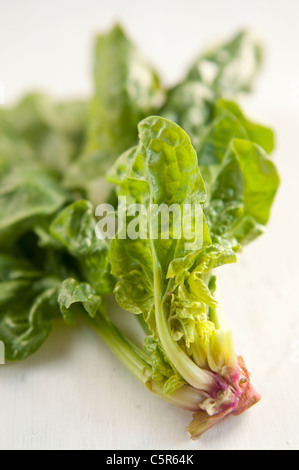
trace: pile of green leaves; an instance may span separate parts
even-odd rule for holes
[[[274,136],[271,130],[248,119],[235,102],[241,94],[249,91],[262,62],[261,45],[245,30],[231,40],[200,55],[188,72],[184,80],[172,89],[165,88],[153,68],[142,57],[120,27],[116,27],[95,41],[94,92],[89,102],[57,103],[42,94],[31,94],[12,108],[0,108],[0,340],[4,342],[7,361],[23,360],[38,350],[50,333],[52,321],[61,317],[69,326],[82,318],[100,334],[110,348],[137,378],[155,393],[175,404],[197,413],[189,431],[195,438],[230,412],[239,413],[259,399],[249,386],[249,379],[245,366],[235,354],[231,333],[226,327],[217,296],[215,271],[218,266],[237,261],[237,253],[248,243],[263,233],[279,183],[279,177],[270,156],[274,148]],[[147,209],[149,230],[153,224],[152,204],[191,204],[201,208],[204,222],[202,246],[186,248],[186,239],[175,236],[176,227],[171,226],[171,236],[164,240],[161,225],[158,240],[152,240],[148,234],[133,240],[116,235],[111,243],[96,236],[95,204],[112,201],[119,218],[128,208],[117,205],[117,196],[125,196],[133,204],[143,204]],[[145,332],[143,351],[125,338],[110,320],[105,297],[114,294],[120,306],[136,315]],[[112,184],[108,196],[103,191],[105,177]]]

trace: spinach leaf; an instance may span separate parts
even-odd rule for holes
[[[130,153],[131,164],[127,176],[115,181],[113,176],[121,174],[117,163],[109,178],[112,182],[119,182],[119,196],[127,196],[130,202],[142,203],[147,208],[148,220],[139,238],[123,237],[120,232],[111,243],[111,254],[112,272],[118,280],[115,290],[117,300],[123,308],[128,309],[137,314],[143,314],[144,319],[151,331],[153,339],[163,351],[173,370],[171,376],[179,376],[192,385],[204,389],[212,384],[213,378],[209,372],[200,370],[185,351],[194,340],[195,325],[198,319],[207,320],[205,304],[215,308],[217,303],[213,298],[199,268],[193,272],[192,266],[196,266],[202,255],[212,244],[202,209],[206,196],[205,186],[198,168],[197,157],[189,138],[181,128],[168,120],[152,116],[139,124],[140,142],[134,153]],[[169,218],[169,237],[164,233],[163,223],[157,223],[157,216],[162,204],[170,206],[175,203],[182,209],[184,205],[195,207],[202,220],[202,232],[198,246],[188,248],[186,231],[178,233],[177,220]],[[131,229],[130,209],[120,207],[118,217],[123,217],[122,210],[127,211],[127,230]],[[210,251],[209,257],[219,264],[221,259]],[[188,232],[193,228],[194,238],[198,236],[193,225]],[[152,235],[158,228],[157,239]],[[191,225],[195,224],[194,217],[190,218]],[[185,214],[182,220],[186,223],[188,219]],[[123,156],[119,163],[123,169]],[[210,268],[214,265],[211,261]]]
[[[16,105],[10,108],[1,108],[0,113],[0,169],[2,160],[5,156],[6,164],[13,164],[21,159],[22,162],[35,161],[60,175],[67,171],[69,165],[77,156],[81,150],[85,133],[85,126],[87,111],[87,104],[80,100],[58,103],[42,93],[33,93],[26,96]]]
[[[118,210],[118,219],[125,222],[111,243],[111,255],[112,273],[117,279],[115,290],[116,299],[123,308],[143,317],[148,335],[144,348],[151,357],[155,380],[163,382],[164,391],[170,387],[171,393],[184,382],[202,391],[208,391],[215,386],[213,372],[227,378],[238,366],[230,331],[226,329],[217,297],[214,269],[224,264],[236,261],[236,253],[242,245],[256,237],[269,219],[270,209],[280,181],[275,167],[261,147],[245,139],[233,139],[223,160],[215,166],[217,172],[207,196],[204,182],[198,168],[197,156],[189,138],[179,126],[163,118],[150,117],[139,124],[139,144],[123,154],[109,173],[108,180],[118,185],[118,197],[127,198],[126,204],[120,203]],[[189,218],[183,209],[190,205],[201,218],[201,232],[196,224],[196,217]],[[183,227],[194,233],[193,243],[188,243]],[[168,211],[175,203],[180,210],[178,219]],[[163,204],[167,210],[163,213]]]
[[[272,130],[266,127],[255,123],[246,118],[236,103],[220,100],[214,104],[211,121],[202,130],[202,134],[200,139],[196,148],[198,156],[198,160],[200,168],[221,163],[232,140],[237,138],[251,141],[262,147],[270,154],[274,148],[274,135]]]
[[[6,359],[10,361],[15,360],[22,360],[26,358],[37,350],[45,340],[50,332],[52,320],[60,316],[59,309],[57,303],[57,289],[60,281],[53,277],[47,277],[38,271],[28,260],[14,257],[0,253],[0,264],[1,268],[0,285],[0,340],[4,342],[5,348]]]
[[[61,245],[71,256],[75,258],[81,274],[82,278],[93,286],[96,291],[101,294],[109,294],[113,291],[114,282],[110,272],[110,265],[108,253],[109,249],[106,241],[98,239],[96,233],[96,220],[94,216],[94,209],[91,203],[87,201],[81,200],[72,204],[62,211],[58,215],[53,221],[50,227],[50,234],[59,241]]]
[[[238,244],[245,245],[263,233],[270,216],[270,210],[279,186],[279,177],[275,166],[261,147],[254,143],[246,140],[233,139],[222,162],[215,170],[214,177],[209,187],[209,196],[205,205],[205,212],[213,240],[221,244],[230,241],[236,246]]]
[[[72,197],[63,189],[55,175],[38,166],[22,165],[13,167],[10,171],[0,173],[0,245],[10,245],[24,233],[49,216],[54,214],[68,202]]]
[[[114,281],[110,273],[110,264],[106,242],[97,239],[95,234],[96,222],[91,204],[85,201],[78,201],[48,219],[43,219],[42,223],[36,218],[27,232],[10,246],[10,253],[0,252],[0,340],[4,342],[7,361],[23,360],[35,352],[47,338],[51,330],[52,320],[62,318],[69,325],[73,324],[81,313],[81,305],[89,315],[104,314],[105,310],[104,296],[112,292],[114,285]],[[78,303],[80,308],[74,309],[69,307]]]

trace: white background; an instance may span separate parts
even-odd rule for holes
[[[176,83],[199,50],[211,41],[230,36],[243,27],[253,28],[261,35],[267,46],[267,61],[254,93],[242,104],[249,115],[273,126],[277,135],[277,148],[274,157],[279,169],[282,181],[267,233],[245,250],[237,265],[221,268],[222,294],[228,322],[233,329],[237,351],[243,355],[252,374],[252,381],[264,398],[260,403],[240,417],[229,418],[193,443],[184,430],[190,419],[189,414],[173,407],[145,390],[111,354],[93,332],[81,328],[67,329],[57,325],[48,341],[38,354],[22,364],[1,366],[0,407],[0,449],[183,449],[187,450],[238,449],[299,449],[298,399],[299,377],[298,237],[299,151],[298,147],[299,127],[299,4],[297,0],[217,0],[152,0],[148,1],[136,0],[0,0],[0,79],[5,85],[7,102],[11,103],[23,93],[36,88],[47,91],[58,97],[87,96],[91,90],[91,69],[93,35],[109,27],[116,21],[121,22],[146,56],[155,64],[167,84]],[[122,321],[129,329],[129,315],[124,314]]]

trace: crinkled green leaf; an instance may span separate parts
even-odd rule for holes
[[[144,343],[145,352],[150,356],[153,372],[152,379],[160,381],[166,378],[170,378],[174,373],[173,369],[163,351],[163,349],[159,343],[155,340],[154,340],[152,336],[147,336]]]
[[[54,175],[38,167],[32,167],[28,166],[16,167],[8,173],[0,174],[0,244],[6,243],[10,244],[21,235],[41,220],[50,215],[54,214],[70,200],[70,196],[60,185]]]
[[[95,233],[96,224],[91,204],[84,201],[78,201],[58,214],[50,226],[51,217],[35,218],[31,228],[27,225],[27,231],[10,248],[10,253],[0,255],[0,340],[4,342],[7,360],[22,360],[32,354],[43,344],[51,329],[52,319],[63,317],[67,324],[72,324],[78,312],[72,306],[81,304],[92,318],[98,312],[103,313],[104,303],[100,294],[112,293],[113,281],[111,276],[107,245],[102,241],[97,239]],[[85,281],[94,282],[93,287]]]
[[[232,150],[238,159],[244,180],[244,202],[245,212],[259,223],[264,225],[269,221],[271,207],[279,185],[279,177],[275,165],[266,155],[260,147],[253,143],[236,139],[233,143]]]
[[[162,118],[149,118],[139,126],[141,138],[141,143],[135,151],[134,158],[131,152],[129,156],[130,168],[123,164],[126,155],[122,156],[110,173],[110,180],[120,183],[119,196],[126,196],[130,202],[150,204],[175,203],[183,207],[183,203],[190,204],[196,201],[200,204],[205,199],[205,188],[197,168],[196,155],[186,134],[177,126]],[[129,307],[132,312],[132,301],[135,305],[136,313],[143,312],[148,322],[154,323],[150,318],[153,308],[153,250],[148,232],[145,239],[132,240],[128,237],[124,240],[118,237],[111,242],[111,251],[112,273],[117,277],[126,276],[117,284],[116,293],[118,300],[124,308]],[[166,276],[169,265],[174,259],[185,255],[185,246],[186,238],[161,240],[161,232],[158,240],[154,242],[161,268]],[[151,213],[147,228],[150,233],[150,226],[159,216],[157,207]],[[209,242],[208,232],[203,230],[204,243]],[[119,219],[123,216],[121,206],[118,213]],[[141,278],[136,289],[136,278]],[[170,231],[173,236],[173,230],[170,219]],[[124,167],[123,176],[119,175]],[[153,149],[152,153],[147,147]]]
[[[232,101],[228,101],[221,99],[216,102],[216,114],[225,113],[226,112],[233,116],[238,120],[245,130],[247,135],[247,139],[255,143],[263,148],[267,152],[265,153],[271,154],[274,149],[275,145],[275,138],[273,130],[268,127],[253,122],[246,117],[240,108],[236,103]]]
[[[222,240],[231,241],[234,245],[234,240],[243,245],[254,239],[263,232],[265,226],[269,220],[271,207],[279,185],[279,177],[274,164],[268,157],[261,147],[247,140],[234,139],[232,142],[228,152],[221,165],[211,187],[210,196],[206,204],[205,211],[213,240],[222,244]]]
[[[118,280],[115,290],[117,300],[123,308],[142,315],[152,334],[147,340],[147,347],[152,348],[153,368],[156,379],[170,381],[166,389],[181,380],[203,390],[210,387],[213,379],[208,370],[226,376],[238,365],[231,334],[225,327],[216,293],[213,270],[219,266],[236,261],[236,253],[241,246],[258,235],[262,226],[267,223],[271,207],[279,182],[276,169],[261,146],[250,141],[250,136],[257,135],[257,140],[271,150],[271,132],[247,120],[236,105],[220,101],[214,110],[221,116],[209,135],[214,144],[218,135],[222,146],[215,147],[215,156],[219,150],[219,156],[208,164],[212,169],[207,198],[204,183],[198,168],[197,156],[188,137],[179,126],[163,118],[150,117],[139,124],[140,144],[122,155],[109,173],[109,180],[118,185],[118,196],[127,198],[127,204],[120,203],[118,211],[118,221],[126,221],[126,234],[122,226],[111,245],[112,272]],[[181,208],[188,203],[204,210],[208,218],[202,217],[201,245],[188,245],[175,217],[169,218],[169,233],[167,238],[162,221],[157,218],[162,204],[169,206],[175,203]],[[129,231],[133,216],[138,214],[138,236],[134,237]],[[233,138],[239,133],[248,140]],[[185,215],[182,219],[183,225],[190,222]],[[228,122],[230,127],[229,133],[223,124]],[[147,209],[141,211],[140,203]]]
[[[151,116],[139,124],[140,143],[133,153],[122,156],[110,173],[110,181],[119,183],[118,196],[126,196],[130,202],[143,203],[147,210],[147,224],[141,236],[135,240],[129,237],[123,237],[121,232],[112,240],[111,247],[112,272],[119,279],[116,288],[117,300],[123,306],[137,314],[141,311],[152,333],[153,341],[160,344],[164,354],[173,371],[172,375],[177,374],[184,380],[195,383],[200,387],[207,387],[213,380],[209,373],[201,371],[185,352],[193,339],[194,324],[198,319],[207,320],[205,302],[215,305],[201,272],[191,270],[197,259],[211,244],[208,228],[202,213],[202,205],[206,198],[205,187],[198,168],[197,157],[189,138],[179,126],[165,119]],[[169,206],[176,203],[181,209],[188,204],[196,208],[201,215],[201,243],[193,248],[189,246],[183,232],[177,233],[177,219],[169,218],[170,233],[168,238],[163,239],[164,233],[162,221],[156,225],[160,205],[164,203]],[[125,211],[127,216],[127,230],[131,222],[130,209],[121,205],[118,214],[119,219],[123,218]],[[179,266],[181,261],[185,266],[181,276],[171,275],[175,265]],[[193,218],[182,217],[182,224],[195,223]],[[158,229],[158,238],[151,236]]]
[[[74,279],[66,279],[62,284],[59,291],[58,300],[62,314],[67,324],[73,324],[75,321],[75,314],[72,312],[71,307],[76,304],[82,305],[88,314],[93,318],[100,312],[103,313],[104,304],[103,300],[89,284],[85,283],[81,283]]]
[[[246,118],[240,109],[235,103],[222,100],[218,100],[213,109],[212,120],[204,129],[198,145],[196,148],[198,156],[198,161],[201,169],[206,170],[206,175],[208,176],[207,170],[213,173],[214,169],[213,166],[221,163],[232,140],[237,138],[249,140],[261,146],[270,153],[273,149],[274,143],[273,131],[267,127],[261,126],[250,121]],[[209,170],[204,168],[208,166],[212,166]],[[208,185],[209,180],[207,177],[205,180]]]
[[[58,279],[44,276],[28,261],[19,257],[18,258],[8,255],[0,254],[1,277],[0,282],[0,340],[5,344],[5,354],[7,360],[23,360],[33,353],[40,347],[47,337],[51,329],[52,320],[60,316],[57,300],[57,295],[59,283]]]
[[[18,161],[35,161],[56,172],[62,174],[68,170],[70,162],[81,152],[84,136],[84,128],[87,112],[85,103],[80,101],[73,101],[62,103],[57,103],[46,95],[39,93],[34,93],[26,96],[14,107],[0,109],[0,171],[1,169],[1,160],[5,159],[6,165],[10,163],[14,164]]]

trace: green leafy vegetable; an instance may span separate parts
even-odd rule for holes
[[[110,245],[112,272],[118,280],[115,290],[117,300],[123,308],[142,316],[150,332],[145,344],[145,349],[151,359],[153,381],[160,382],[165,394],[178,390],[185,384],[205,394],[205,399],[198,403],[198,410],[204,411],[211,417],[222,412],[237,413],[241,408],[258,400],[258,395],[249,386],[242,390],[241,384],[247,372],[237,357],[234,349],[231,331],[226,328],[216,295],[214,269],[223,264],[234,261],[239,242],[244,242],[258,233],[259,227],[267,222],[271,205],[278,186],[278,177],[274,166],[260,147],[246,140],[233,139],[212,187],[210,198],[206,198],[206,189],[198,167],[197,156],[187,135],[178,125],[160,117],[150,117],[139,124],[139,145],[123,155],[110,172],[109,181],[118,184],[118,197],[127,197],[131,206],[120,205],[118,213],[118,218],[127,221],[127,237],[120,231]],[[145,214],[139,214],[139,237],[130,236],[132,203],[137,210],[141,202],[146,210],[147,224],[141,222]],[[175,204],[180,210],[180,218],[168,217],[169,227],[169,236],[165,236],[163,221],[167,218],[164,208],[170,209]],[[183,208],[192,206],[202,223],[196,228],[196,216],[188,218]],[[203,432],[210,424],[206,417],[198,422],[197,432]],[[184,224],[188,224],[189,234],[193,234],[193,243],[181,232]]]
[[[10,248],[11,254],[0,253],[0,339],[6,345],[6,359],[12,361],[24,359],[36,351],[43,344],[50,332],[53,319],[63,318],[67,324],[75,324],[78,311],[69,308],[79,303],[89,315],[105,314],[105,304],[103,296],[113,292],[114,281],[110,274],[110,265],[106,241],[97,240],[94,229],[96,222],[91,204],[86,201],[77,201],[60,212],[48,226],[48,233],[43,231],[39,225],[35,226],[35,232],[42,235],[42,242],[48,241],[42,247],[39,237],[30,230]],[[38,224],[38,218],[34,222]]]
[[[10,255],[0,254],[0,264],[1,268],[0,277],[0,304],[1,308],[0,321],[0,338],[4,343],[6,347],[6,356],[7,360],[17,360],[24,359],[37,350],[47,337],[50,331],[51,325],[51,320],[60,315],[57,306],[57,279],[46,276],[44,273],[39,272],[28,260],[16,257]]]
[[[49,335],[53,321],[62,320],[69,326],[82,320],[100,335],[109,348],[138,380],[156,395],[195,414],[188,431],[194,439],[229,414],[240,414],[261,399],[253,388],[243,359],[235,354],[232,331],[227,327],[218,292],[217,267],[236,262],[241,249],[264,232],[279,185],[279,175],[270,156],[274,149],[274,134],[272,130],[249,119],[235,101],[241,93],[249,91],[260,68],[263,54],[260,44],[249,32],[243,31],[230,40],[201,54],[191,67],[184,80],[171,89],[164,88],[155,71],[143,58],[119,26],[96,38],[93,95],[89,101],[58,102],[40,93],[29,94],[11,108],[0,108],[0,341],[4,342],[7,361],[23,360],[38,350]],[[114,295],[120,307],[136,316],[143,330],[143,347],[138,346],[141,338],[131,341],[111,321],[106,296]],[[100,230],[104,225],[96,220],[95,202],[106,202],[103,212],[113,218],[116,231],[111,241],[105,240]],[[108,199],[103,195],[105,178],[110,182]]]
[[[11,243],[17,238],[40,221],[53,214],[62,207],[70,200],[70,196],[60,185],[55,176],[42,168],[26,166],[17,166],[7,173],[3,172],[0,176],[1,187],[0,192],[0,243]]]
[[[247,140],[234,139],[231,143],[221,165],[215,170],[213,179],[210,183],[210,195],[205,206],[212,238],[223,244],[223,239],[244,245],[261,234],[270,217],[270,210],[279,185],[279,178],[276,168],[261,147]]]
[[[106,242],[98,239],[96,235],[95,228],[94,208],[89,202],[82,200],[74,203],[61,212],[52,223],[50,227],[50,234],[59,241],[76,260],[82,277],[94,286],[97,292],[104,294],[108,294],[112,292],[113,288],[113,280],[110,274],[110,265],[108,255],[108,247]]]

